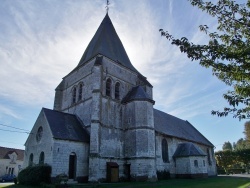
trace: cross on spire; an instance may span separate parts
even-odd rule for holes
[[[107,3],[105,9],[106,7],[107,14],[109,10],[109,4],[110,6],[109,0],[107,0]]]

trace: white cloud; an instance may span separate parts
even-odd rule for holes
[[[60,6],[56,6],[53,13],[50,6],[47,11],[42,12],[40,17],[37,16],[37,4],[33,3],[25,4],[19,3],[17,7],[12,7],[11,12],[12,18],[21,34],[11,35],[11,43],[7,45],[0,45],[0,62],[6,62],[1,67],[0,74],[3,79],[0,80],[1,91],[0,96],[12,101],[23,104],[32,105],[37,105],[52,104],[54,95],[54,89],[60,82],[62,77],[72,70],[78,63],[84,50],[98,27],[105,13],[104,6],[98,7],[90,1],[85,2],[80,5],[71,1],[66,1],[67,3]],[[117,31],[134,66],[143,74],[148,77],[148,79],[157,89],[154,94],[156,102],[161,101],[161,107],[165,109],[165,106],[173,105],[180,100],[194,96],[194,94],[189,91],[194,89],[194,83],[190,80],[184,82],[183,78],[188,77],[193,72],[189,68],[189,63],[185,55],[180,53],[178,48],[171,45],[167,40],[160,36],[159,30],[162,22],[158,17],[159,13],[153,9],[151,4],[147,1],[140,1],[134,2],[132,7],[130,3],[118,2],[122,3],[123,9],[122,13],[117,11],[119,4],[115,2],[111,4],[110,16]],[[172,21],[174,2],[170,1],[168,5],[170,12],[166,18],[171,19],[171,23],[167,25],[171,31],[174,22]],[[177,107],[176,110],[172,111],[176,115],[180,114]],[[201,41],[202,37],[197,34],[195,38]],[[45,6],[49,4],[49,1],[45,1]],[[97,14],[104,11],[103,15]],[[35,19],[39,19],[34,24]]]
[[[16,119],[22,119],[22,117],[16,112],[12,109],[10,108],[12,107],[7,107],[1,104],[0,105],[0,115],[1,113],[0,119],[4,117],[2,116],[5,115],[10,116]]]
[[[67,16],[73,12],[73,7],[70,8],[62,14],[68,18],[62,21],[53,32],[43,27],[42,23],[49,25],[51,24],[49,18],[43,15],[40,21],[38,21],[41,26],[41,31],[39,31],[39,27],[31,22],[37,15],[34,12],[36,8],[34,4],[27,4],[30,6],[22,6],[24,3],[16,7],[11,5],[10,12],[12,22],[4,24],[9,24],[9,28],[14,28],[20,32],[12,33],[8,38],[8,43],[1,42],[0,47],[0,58],[1,66],[0,73],[1,77],[0,82],[0,86],[1,90],[0,95],[8,100],[23,104],[34,105],[42,105],[45,103],[51,103],[54,95],[54,89],[60,82],[62,77],[72,70],[77,64],[87,43],[84,39],[89,38],[95,31],[89,32],[94,29],[89,23],[91,20],[84,22],[90,29],[83,28],[81,29],[75,29],[82,20],[78,19],[76,13],[69,18]],[[79,5],[68,2],[75,7]],[[85,7],[85,9],[91,8],[94,9],[94,5],[91,7]],[[73,20],[78,21],[78,23],[74,22]],[[2,39],[4,42],[7,39]]]
[[[43,106],[53,105],[54,90],[64,76],[70,72],[78,63],[84,51],[105,15],[105,0],[90,0],[78,1],[64,0],[52,1],[48,0],[34,1],[5,1],[0,4],[0,98],[3,102],[0,106],[0,120],[9,120],[2,116],[14,117],[8,122],[12,122],[19,118],[26,118],[22,121],[14,122],[31,126],[30,119],[35,118],[36,111],[31,115],[30,109],[38,109]],[[197,62],[192,62],[166,39],[160,36],[159,29],[167,30],[177,38],[185,36],[193,42],[201,43],[206,40],[206,36],[200,33],[198,26],[202,24],[207,24],[214,29],[215,20],[210,20],[206,14],[199,11],[187,1],[180,2],[171,0],[167,1],[163,0],[156,1],[146,0],[116,0],[111,2],[109,14],[119,36],[122,41],[132,63],[154,86],[154,99],[156,103],[155,107],[178,117],[185,119],[202,116],[207,113],[210,118],[210,109],[220,109],[224,104],[221,95],[225,87],[215,78],[211,76],[211,71],[200,67]],[[218,124],[223,122],[213,122]],[[26,112],[21,111],[25,108]],[[18,104],[13,106],[10,104]]]

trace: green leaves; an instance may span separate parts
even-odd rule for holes
[[[235,165],[240,164],[242,163],[245,167],[249,166],[250,162],[250,149],[242,149],[238,150],[233,150],[235,151],[229,150],[225,150],[216,152],[215,155],[216,161],[218,165],[224,168],[226,172]]]
[[[210,39],[207,45],[194,44],[185,37],[180,39],[176,39],[170,34],[162,29],[160,29],[161,35],[167,38],[174,45],[178,46],[182,53],[186,53],[188,58],[191,60],[198,60],[201,66],[208,68],[212,68],[213,74],[215,76],[226,84],[232,87],[233,90],[223,96],[231,107],[225,107],[223,111],[212,111],[212,115],[218,115],[219,117],[226,116],[233,113],[233,117],[241,119],[250,118],[250,105],[249,107],[250,99],[250,32],[250,10],[249,12],[250,1],[248,1],[247,6],[237,4],[234,0],[220,0],[215,4],[208,2],[204,2],[201,0],[189,0],[193,6],[196,6],[210,15],[217,18],[218,24],[217,31],[213,32],[209,31],[209,27],[206,25],[202,25],[199,27],[201,32],[205,32]]]

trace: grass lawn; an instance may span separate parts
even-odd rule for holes
[[[250,178],[230,177],[212,177],[214,178],[200,179],[174,179],[155,182],[133,182],[127,183],[97,184],[79,184],[71,185],[70,188],[82,188],[80,187],[86,188],[90,187],[107,188],[138,188],[136,187],[143,188],[149,188],[153,187],[162,188],[250,188]],[[25,188],[28,186],[14,185],[4,186],[0,184],[0,188],[6,187],[9,188]],[[47,186],[52,188],[54,186],[50,185],[52,186]],[[30,186],[29,186],[28,188],[34,188]]]

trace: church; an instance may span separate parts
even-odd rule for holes
[[[102,181],[114,182],[121,181],[155,181],[159,179],[170,177],[175,178],[192,178],[213,176],[217,175],[213,144],[207,139],[190,123],[154,108],[153,87],[147,79],[132,64],[114,27],[110,18],[107,13],[82,56],[77,66],[63,78],[55,90],[54,109],[42,108],[25,144],[24,167],[40,164],[48,164],[52,166],[52,177],[65,173],[69,178],[80,182],[85,181],[93,182]]]

